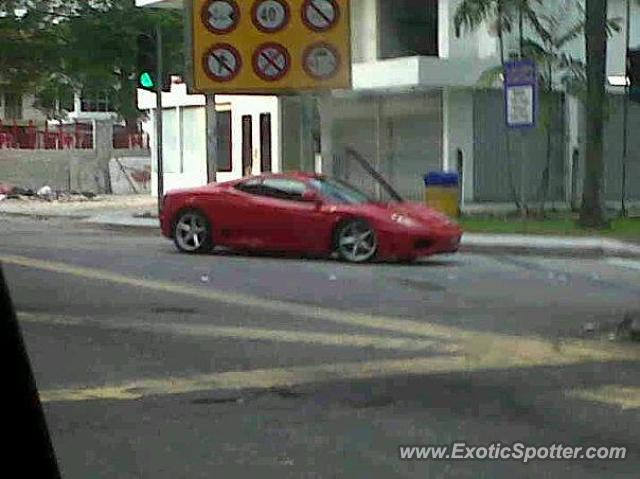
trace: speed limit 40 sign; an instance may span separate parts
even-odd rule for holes
[[[350,0],[189,0],[191,28],[191,49],[193,53],[192,91],[204,93],[282,93],[306,90],[335,89],[351,88]]]

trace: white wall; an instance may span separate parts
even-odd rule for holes
[[[352,58],[354,63],[369,62],[377,60],[378,42],[378,11],[377,4],[378,0],[351,0],[351,7],[352,11],[351,18]]]
[[[497,57],[498,53],[498,46],[496,38],[490,35],[486,25],[479,27],[476,31],[470,32],[461,28],[459,36],[456,36],[456,30],[454,24],[454,20],[455,14],[462,0],[441,0],[439,3],[439,40],[440,58],[447,58],[451,59],[462,58],[478,58]]]
[[[457,154],[458,150],[462,151],[463,157],[463,183],[462,187],[463,201],[472,201],[473,197],[474,133],[473,90],[445,89],[442,96],[443,136],[443,170],[452,171],[457,171]]]

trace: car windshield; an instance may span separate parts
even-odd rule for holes
[[[318,189],[323,196],[333,202],[343,204],[357,204],[370,203],[374,201],[364,193],[352,186],[338,180],[326,178],[316,178],[311,181],[311,184]]]

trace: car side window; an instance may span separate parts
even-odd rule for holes
[[[303,182],[282,178],[268,178],[264,180],[262,185],[263,189],[262,195],[273,198],[291,201],[302,201],[303,195],[307,188]]]
[[[260,195],[263,193],[264,189],[261,179],[252,179],[245,181],[236,185],[234,188],[245,193],[255,195]]]

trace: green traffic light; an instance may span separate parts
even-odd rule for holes
[[[144,88],[153,88],[154,86],[154,82],[152,76],[147,72],[145,72],[140,75],[140,85]]]

